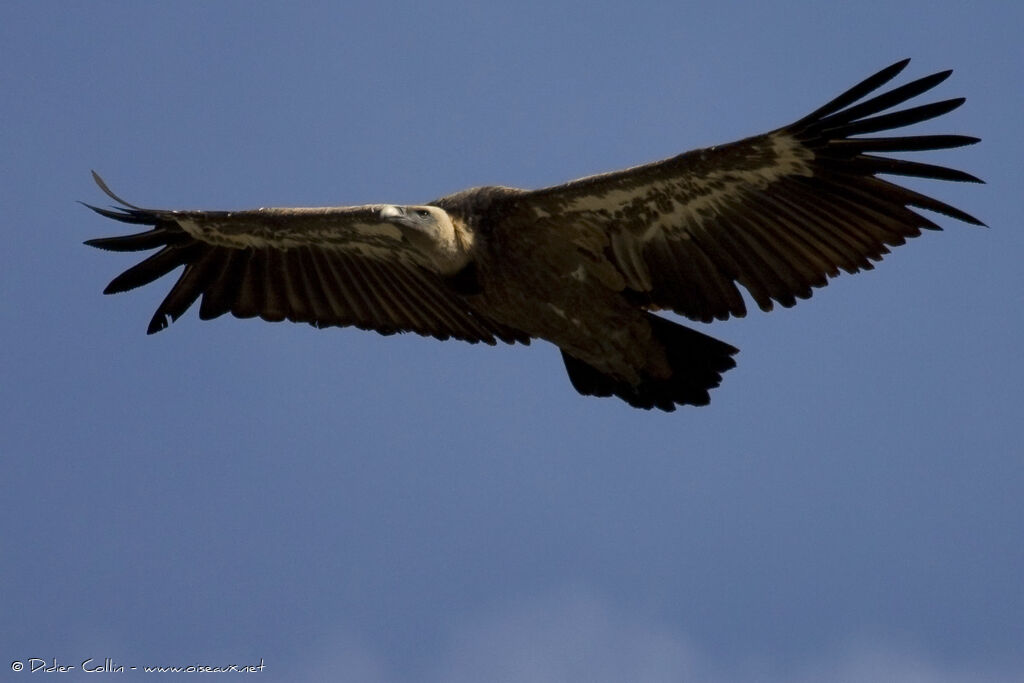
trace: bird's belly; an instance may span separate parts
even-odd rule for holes
[[[576,278],[570,274],[558,277],[521,278],[485,281],[480,293],[466,298],[473,308],[500,323],[523,331],[532,336],[551,342],[575,357],[605,371],[624,377],[631,375],[647,356],[651,332],[643,312],[631,306],[621,295],[597,284]]]

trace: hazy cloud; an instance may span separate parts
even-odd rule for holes
[[[791,671],[765,670],[764,662],[740,652],[730,661],[713,661],[695,649],[685,634],[665,624],[652,623],[623,614],[589,592],[573,589],[561,593],[503,605],[453,626],[446,649],[437,657],[435,666],[410,680],[432,683],[549,683],[586,681],[596,683],[632,681],[648,683],[747,683],[751,681],[787,683],[876,683],[883,680],[904,683],[1010,683],[1024,681],[1024,666],[1015,670],[942,665],[912,648],[882,641],[856,640],[800,664]],[[353,638],[345,636],[336,641],[337,651],[326,648],[315,656],[302,659],[314,669],[296,673],[307,680],[336,680],[375,683],[406,683],[380,659],[373,656]]]
[[[452,683],[533,681],[539,683],[553,683],[557,681],[646,681],[652,683],[692,680],[697,672],[693,654],[684,639],[664,628],[631,620],[615,613],[593,596],[575,591],[567,595],[510,606],[504,611],[484,616],[456,629],[451,640],[451,646],[437,680]]]

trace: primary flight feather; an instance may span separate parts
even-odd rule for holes
[[[304,322],[319,326],[354,326],[387,334],[403,332],[492,344],[546,339],[559,347],[572,385],[582,394],[618,397],[639,408],[673,410],[677,404],[706,405],[723,372],[735,366],[734,347],[652,313],[663,308],[703,323],[746,314],[740,284],[762,310],[792,305],[840,273],[870,269],[891,247],[938,225],[919,213],[921,208],[979,226],[982,222],[950,205],[882,178],[878,174],[981,183],[962,171],[879,154],[954,148],[979,142],[964,135],[862,136],[912,125],[945,114],[964,103],[960,97],[884,113],[946,80],[949,70],[928,76],[868,98],[907,66],[906,59],[880,71],[793,124],[733,143],[689,152],[665,160],[533,191],[502,187],[474,187],[420,206],[376,205],[323,208],[279,208],[242,211],[186,211],[145,209],[121,200],[94,174],[98,186],[121,206],[111,209],[89,206],[104,217],[152,228],[132,235],[90,240],[85,244],[116,251],[159,250],[111,281],[104,293],[127,291],[185,267],[150,321],[149,334],[163,329],[201,298],[198,315],[204,320],[223,315]]]

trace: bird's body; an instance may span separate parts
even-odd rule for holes
[[[154,226],[141,234],[88,241],[95,246],[120,251],[161,250],[110,283],[108,293],[144,285],[182,265],[185,269],[152,320],[149,332],[159,331],[201,297],[200,318],[224,315],[307,322],[320,327],[353,325],[387,334],[404,331],[472,342],[525,342],[540,337],[560,347],[573,386],[582,394],[618,396],[636,407],[672,410],[678,404],[705,404],[724,372],[734,366],[734,347],[652,313],[663,308],[703,323],[746,314],[740,284],[761,309],[791,305],[840,272],[868,269],[891,247],[938,225],[913,210],[920,207],[978,225],[977,219],[946,204],[877,177],[879,173],[976,182],[977,178],[958,171],[875,154],[949,148],[978,142],[967,136],[860,137],[864,134],[917,123],[957,108],[960,98],[884,114],[880,113],[939,84],[950,72],[928,76],[872,98],[862,99],[904,69],[906,60],[881,71],[794,124],[731,144],[689,152],[658,162],[538,190],[490,187],[468,189],[421,206],[378,205],[229,212],[149,210],[121,201],[96,177],[101,187],[125,208],[95,210],[116,220]]]
[[[549,340],[570,356],[607,375],[612,375],[634,385],[644,374],[667,379],[672,374],[663,344],[654,336],[649,313],[630,299],[621,273],[605,258],[605,236],[599,224],[578,219],[560,227],[548,217],[539,217],[526,192],[504,188],[479,188],[472,190],[472,209],[463,216],[465,200],[460,196],[438,200],[458,224],[466,221],[475,237],[470,265],[455,275],[468,305],[474,310],[533,338]],[[732,367],[733,348],[723,344],[722,365]]]

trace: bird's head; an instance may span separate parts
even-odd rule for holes
[[[414,248],[434,263],[442,274],[454,273],[463,267],[468,261],[468,253],[464,240],[458,235],[452,219],[446,211],[436,206],[410,206],[386,205],[380,208],[379,216],[382,221],[395,225]]]

